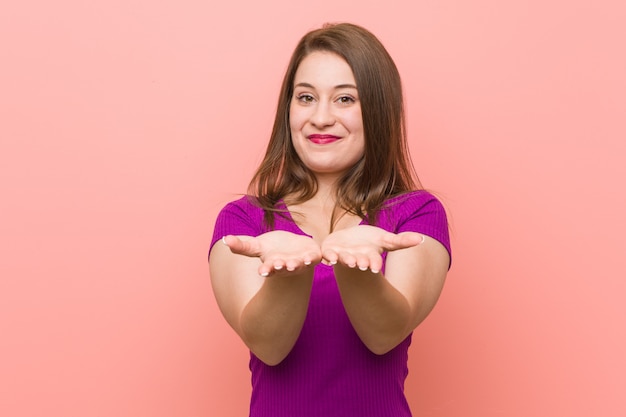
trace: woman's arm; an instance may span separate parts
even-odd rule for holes
[[[449,255],[444,246],[434,239],[412,232],[393,234],[372,226],[357,226],[357,228],[345,229],[330,235],[322,246],[322,252],[327,260],[335,263],[334,270],[343,303],[354,329],[367,347],[376,354],[384,354],[404,340],[431,311],[440,295],[449,266]],[[380,254],[384,251],[390,251],[387,256],[384,277],[380,270],[383,264]]]
[[[211,251],[209,260],[212,286],[218,304],[226,320],[255,355],[268,365],[278,364],[287,356],[299,336],[307,311],[313,276],[313,264],[320,262],[321,256],[318,245],[310,238],[280,231],[273,231],[255,238],[243,236],[228,236],[220,243],[215,244]]]

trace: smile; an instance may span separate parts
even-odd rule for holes
[[[323,144],[328,144],[336,141],[340,139],[340,137],[334,135],[322,134],[313,134],[308,136],[308,139],[313,143],[322,145]]]

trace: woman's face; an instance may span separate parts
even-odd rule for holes
[[[298,155],[305,165],[319,178],[324,176],[335,177],[339,176],[353,166],[364,154],[364,136],[360,102],[353,73],[346,61],[335,53],[316,51],[305,57],[297,69],[294,80],[294,91],[290,106],[290,126],[293,145]]]

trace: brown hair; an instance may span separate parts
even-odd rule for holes
[[[255,196],[259,205],[265,210],[265,221],[273,225],[275,213],[280,212],[275,206],[279,201],[289,196],[296,205],[313,197],[317,191],[316,177],[299,159],[292,144],[289,119],[289,109],[293,94],[295,73],[302,60],[313,51],[323,51],[337,54],[345,60],[352,70],[357,86],[361,107],[365,144],[363,157],[338,181],[336,189],[336,207],[364,218],[368,216],[370,224],[375,224],[378,213],[388,198],[416,189],[419,185],[409,154],[405,128],[403,95],[399,73],[391,57],[377,38],[364,28],[348,23],[328,25],[308,33],[300,40],[293,53],[282,84],[273,129],[265,156],[249,185],[249,194]],[[331,231],[335,220],[333,215]]]

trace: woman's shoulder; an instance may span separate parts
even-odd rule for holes
[[[263,211],[255,202],[255,198],[245,195],[237,199],[226,203],[217,216],[214,227],[214,231],[211,246],[219,239],[226,235],[241,235],[256,236],[263,233]]]
[[[229,216],[239,216],[251,219],[258,224],[262,224],[267,228],[266,210],[256,197],[252,195],[243,195],[243,196],[226,204],[222,209],[218,217]],[[274,215],[273,224],[276,229],[282,230],[281,227],[285,227],[283,223],[288,224],[294,223],[284,201],[281,198],[271,210]]]
[[[431,191],[421,189],[423,190],[413,190],[387,199],[383,205],[383,210],[387,212],[396,213],[409,213],[426,208],[444,210],[441,202]]]
[[[379,226],[389,231],[396,233],[407,231],[422,233],[435,239],[442,243],[446,249],[450,252],[450,242],[447,217],[445,208],[439,199],[432,193],[426,190],[418,190],[409,192],[393,197],[386,201],[379,219]]]
[[[229,202],[228,201],[218,214],[217,222],[226,221],[230,223],[235,222],[240,222],[247,223],[252,225],[260,223],[263,218],[264,213],[262,208],[256,203],[256,200],[253,196],[245,195],[237,199]]]
[[[223,209],[240,209],[248,211],[251,210],[262,210],[256,201],[256,197],[249,195],[244,195],[229,202],[225,205]]]
[[[408,231],[421,233],[431,237],[439,241],[450,253],[450,242],[447,217],[445,208],[441,202],[433,193],[426,190],[416,190],[392,197],[386,201],[380,213],[377,221],[377,225],[386,230],[396,233]]]

